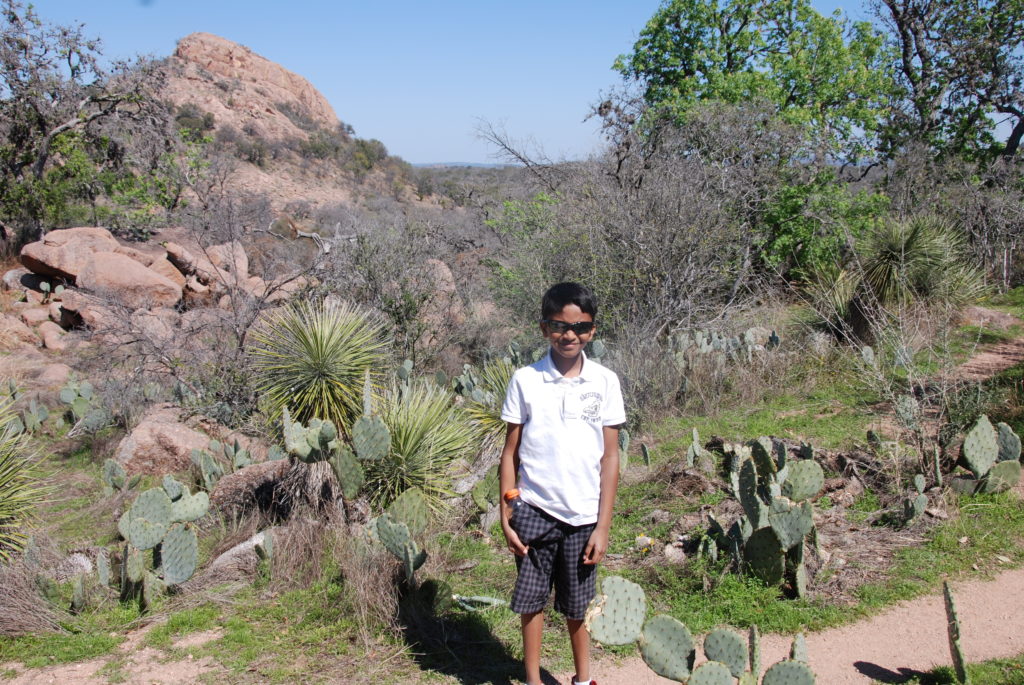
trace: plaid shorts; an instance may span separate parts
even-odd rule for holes
[[[570,619],[581,620],[595,594],[596,565],[583,565],[583,553],[596,524],[573,526],[556,519],[537,507],[522,502],[513,512],[509,524],[529,550],[525,557],[516,557],[518,575],[510,605],[512,612],[523,614],[539,612],[545,607],[553,584],[555,588],[555,609]]]

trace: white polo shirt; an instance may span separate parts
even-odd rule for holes
[[[604,452],[603,427],[623,424],[626,419],[619,380],[614,372],[585,357],[580,376],[566,379],[555,367],[550,353],[542,359],[515,372],[509,384],[501,413],[502,421],[523,425],[518,455],[520,462],[518,486],[522,500],[571,525],[586,525],[597,521],[600,492],[600,462]]]

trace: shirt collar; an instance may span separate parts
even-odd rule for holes
[[[555,366],[549,349],[548,354],[543,358],[540,369],[544,378],[545,382],[557,382],[563,378],[562,374],[558,370]],[[593,364],[588,362],[585,352],[581,351],[583,358],[583,363],[578,382],[585,382],[594,380],[594,374],[595,370]],[[575,381],[575,378],[567,380]]]

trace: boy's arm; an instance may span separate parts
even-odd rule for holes
[[[522,424],[508,423],[505,443],[501,454],[499,466],[499,508],[501,525],[510,551],[517,556],[523,556],[528,552],[528,547],[522,544],[518,536],[511,527],[509,521],[512,513],[512,509],[504,497],[504,493],[516,487],[519,465],[518,451],[522,433]]]
[[[618,439],[619,429],[616,425],[603,427],[604,451],[601,461],[599,510],[597,523],[583,554],[583,563],[589,565],[596,564],[602,560],[608,548],[609,535],[618,483],[619,473],[619,452]]]

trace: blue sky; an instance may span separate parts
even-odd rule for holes
[[[480,120],[505,129],[515,140],[532,141],[553,160],[584,157],[600,145],[596,122],[582,122],[600,95],[621,82],[611,65],[617,55],[628,52],[643,26],[659,6],[660,0],[564,0],[497,2],[486,0],[391,1],[353,0],[272,2],[227,0],[37,0],[33,3],[39,16],[56,23],[84,22],[87,35],[102,37],[105,56],[117,58],[142,54],[171,55],[178,39],[196,31],[214,33],[244,45],[308,79],[329,100],[341,120],[353,126],[359,137],[380,139],[390,151],[413,163],[446,162],[494,162],[494,149],[475,135]],[[825,0],[815,3],[820,11],[830,12],[840,4]],[[847,10],[856,17],[863,14],[858,7]]]

